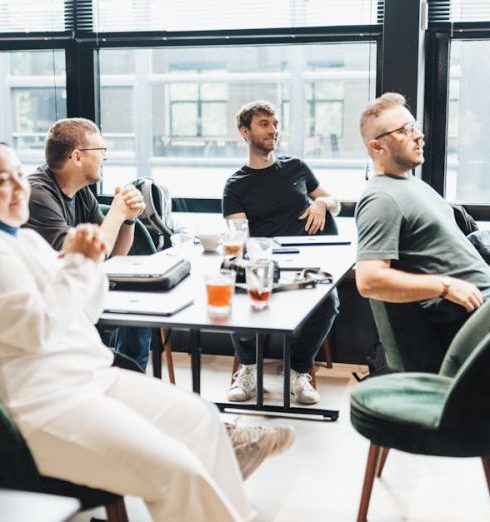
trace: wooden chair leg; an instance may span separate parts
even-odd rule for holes
[[[490,494],[490,457],[483,457],[481,458],[482,462],[484,471],[488,489]]]
[[[309,374],[311,377],[311,383],[314,389],[315,388],[316,390],[316,368],[314,363],[309,372]]]
[[[382,447],[377,468],[376,477],[381,477],[382,472],[390,450],[389,448]]]
[[[124,497],[112,503],[105,506],[106,511],[108,520],[108,522],[129,522],[125,504]]]
[[[239,367],[239,362],[237,357],[236,354],[234,354],[233,365],[232,369],[232,373],[230,385],[234,385],[233,384],[235,380],[234,376],[237,371],[238,371]]]
[[[175,377],[173,361],[172,350],[170,342],[170,337],[171,329],[160,328],[160,335],[166,362],[167,366],[167,372],[170,384],[175,384]]]
[[[369,504],[378,461],[379,457],[380,447],[371,443],[369,450],[365,473],[363,486],[359,508],[357,519],[357,522],[366,522]]]
[[[322,348],[323,348],[326,365],[327,368],[333,368],[333,364],[332,353],[331,345],[329,341],[328,336],[323,343]]]

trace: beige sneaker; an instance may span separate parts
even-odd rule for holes
[[[291,446],[295,438],[295,432],[293,427],[288,425],[270,426],[271,427],[257,426],[239,427],[233,424],[225,423],[226,428],[231,441],[234,448],[243,444],[247,444],[259,439],[263,433],[268,432],[273,433],[274,437],[274,443],[270,455],[272,456],[281,454]]]
[[[275,444],[275,435],[271,432],[264,431],[257,438],[250,442],[245,442],[240,444],[234,445],[234,450],[241,472],[243,479],[246,480],[260,465],[272,452],[272,450]]]

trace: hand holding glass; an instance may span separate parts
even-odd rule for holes
[[[246,268],[246,273],[247,289],[251,305],[254,309],[259,310],[263,309],[267,307],[272,290],[274,271],[274,262],[262,260],[254,263],[250,263]]]

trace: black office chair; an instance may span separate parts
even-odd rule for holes
[[[12,489],[79,498],[81,505],[81,510],[92,509],[99,506],[105,506],[106,511],[109,522],[129,522],[123,497],[106,491],[86,487],[60,480],[40,475],[27,445],[18,429],[2,405],[0,405],[0,488]]]

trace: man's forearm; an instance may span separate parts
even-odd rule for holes
[[[340,213],[341,207],[340,201],[332,195],[326,195],[322,196],[319,196],[313,200],[323,203],[325,206],[326,210],[330,212],[334,217]]]
[[[125,217],[112,210],[111,208],[100,226],[105,240],[107,244],[110,255],[126,255],[131,247],[133,238],[134,226],[128,226],[123,224]]]
[[[389,302],[398,303],[403,303],[414,302],[434,298],[440,296],[444,289],[442,282],[442,277],[438,275],[414,274],[391,268],[387,268],[379,271],[376,275],[366,278],[362,278],[356,273],[357,284],[359,291],[363,297],[372,298]]]

